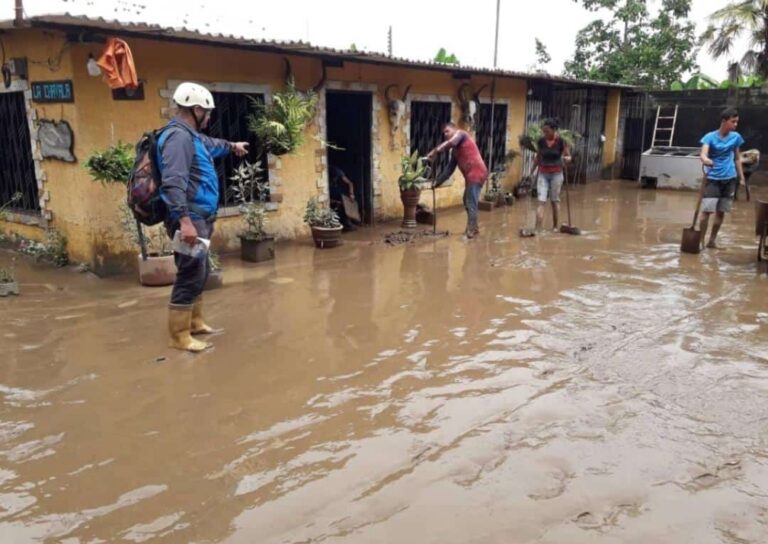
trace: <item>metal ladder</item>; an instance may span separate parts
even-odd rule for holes
[[[672,146],[678,113],[678,107],[677,103],[674,107],[674,111],[670,116],[669,111],[673,108],[670,106],[658,106],[657,110],[652,142],[652,149],[658,145],[668,147]],[[662,126],[659,125],[661,120]]]

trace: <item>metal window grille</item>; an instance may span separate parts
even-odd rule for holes
[[[237,205],[231,186],[230,178],[238,165],[244,160],[254,163],[260,161],[263,170],[262,177],[263,182],[268,180],[267,155],[261,152],[258,140],[248,129],[248,117],[253,111],[252,99],[264,104],[264,95],[260,94],[231,93],[227,92],[213,92],[216,107],[211,114],[208,133],[211,137],[224,139],[230,141],[245,141],[250,143],[250,153],[243,159],[239,158],[232,154],[217,159],[215,163],[220,185],[219,205],[224,207]]]
[[[619,133],[621,137],[621,145],[622,164],[621,177],[627,179],[638,180],[640,176],[640,162],[643,151],[644,128],[644,120],[646,108],[645,94],[640,93],[627,93],[622,96]]]
[[[29,129],[23,92],[0,93],[0,205],[10,201],[14,195],[18,193],[22,195],[21,199],[15,202],[10,209],[21,212],[40,212],[38,189],[33,159]]]
[[[451,102],[432,102],[412,101],[411,106],[410,129],[411,152],[418,150],[420,156],[424,156],[443,141],[442,130],[442,125],[451,120]],[[447,153],[443,153],[437,158],[436,165],[439,173],[448,163]]]
[[[506,104],[496,104],[493,109],[494,120],[493,125],[493,160],[491,161],[491,154],[489,151],[491,128],[490,117],[491,119],[491,104],[481,104],[477,124],[477,144],[481,151],[483,159],[488,167],[497,170],[505,164],[508,109]]]

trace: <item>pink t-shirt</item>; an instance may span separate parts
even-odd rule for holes
[[[439,146],[437,151],[442,151],[449,147],[453,148],[458,167],[465,179],[466,183],[473,184],[483,184],[488,176],[488,170],[485,164],[479,149],[474,140],[464,130],[458,130],[452,138]]]

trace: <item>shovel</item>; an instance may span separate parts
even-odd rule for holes
[[[566,203],[568,218],[568,225],[564,224],[560,226],[560,232],[562,233],[574,235],[581,235],[581,229],[572,225],[569,192],[568,187],[569,183],[568,182],[567,169],[566,165],[563,165],[564,182],[566,191]]]
[[[681,252],[693,254],[699,254],[701,251],[701,243],[702,233],[700,230],[696,230],[696,225],[700,211],[706,180],[706,172],[703,177],[700,192],[691,227],[683,229],[683,232],[681,244]]]

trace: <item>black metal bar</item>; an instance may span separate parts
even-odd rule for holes
[[[38,213],[40,209],[37,183],[25,103],[23,92],[10,92],[0,94],[0,204],[8,202],[17,194],[22,194],[21,198],[14,203],[11,209],[16,211]]]

